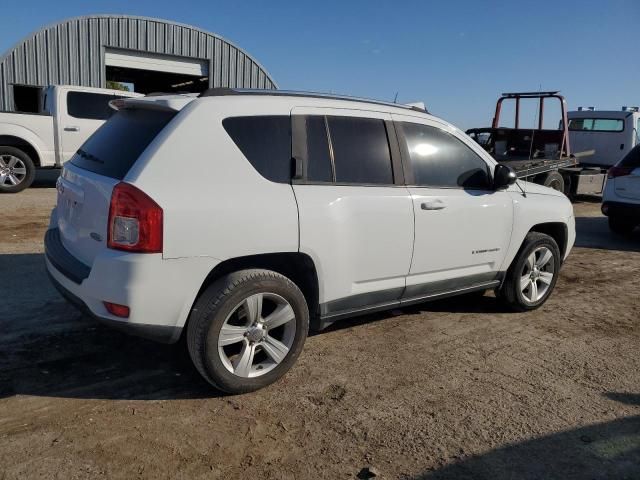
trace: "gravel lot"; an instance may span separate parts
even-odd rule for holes
[[[298,363],[282,381],[262,391],[235,397],[223,397],[203,383],[180,346],[164,346],[124,335],[91,322],[65,303],[49,283],[43,266],[42,239],[56,195],[50,180],[21,194],[0,196],[0,478],[264,478],[268,479],[337,478],[366,478],[364,467],[371,466],[379,478],[472,479],[527,479],[640,478],[640,234],[627,240],[612,237],[596,200],[575,203],[578,232],[577,246],[563,269],[555,292],[544,307],[532,313],[516,314],[503,311],[490,294],[480,299],[454,299],[346,321],[310,338]]]

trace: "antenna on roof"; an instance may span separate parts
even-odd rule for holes
[[[397,103],[397,99],[399,92],[396,92],[395,96],[394,97],[393,103]]]

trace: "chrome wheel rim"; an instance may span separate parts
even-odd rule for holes
[[[521,293],[526,303],[530,304],[534,304],[540,301],[547,293],[552,283],[555,272],[555,262],[552,251],[547,247],[542,246],[536,249],[528,256],[524,264],[521,274],[520,287]]]
[[[19,158],[9,154],[0,154],[0,186],[13,186],[17,185],[23,181],[27,174],[26,164]]]
[[[227,370],[237,376],[245,378],[254,378],[265,374],[277,367],[286,357],[293,345],[296,331],[296,326],[294,310],[287,300],[276,294],[267,292],[254,294],[246,298],[235,307],[225,320],[218,336],[218,351],[220,359]]]

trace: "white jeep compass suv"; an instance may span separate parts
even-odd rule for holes
[[[251,391],[274,382],[292,366],[302,350],[309,329],[319,329],[341,318],[418,303],[446,296],[493,289],[506,304],[520,311],[538,308],[549,296],[576,237],[572,206],[563,194],[532,183],[523,188],[508,168],[495,162],[480,146],[456,128],[421,109],[358,99],[276,91],[213,89],[202,94],[149,97],[112,101],[118,112],[88,140],[65,166],[58,184],[58,198],[45,239],[46,263],[51,279],[66,298],[97,319],[146,337],[174,343],[184,334],[192,360],[206,381],[229,393]]]

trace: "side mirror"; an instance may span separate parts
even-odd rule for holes
[[[495,168],[494,171],[493,185],[495,190],[505,189],[516,182],[517,176],[513,169],[505,165],[498,163]]]

